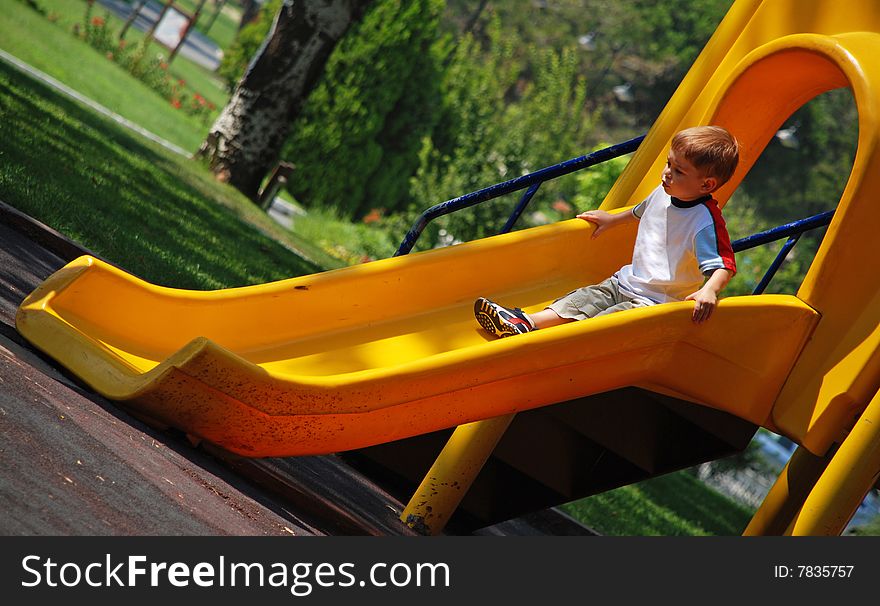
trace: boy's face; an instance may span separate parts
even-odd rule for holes
[[[684,156],[670,149],[666,166],[661,174],[661,183],[666,193],[682,200],[692,200],[710,193],[717,187],[717,179],[705,175],[691,164]]]

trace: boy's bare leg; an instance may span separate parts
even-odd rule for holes
[[[540,329],[567,323],[574,321],[573,319],[560,317],[556,312],[549,308],[546,308],[538,312],[528,314],[534,323],[536,328]]]

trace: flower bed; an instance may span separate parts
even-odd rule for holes
[[[148,38],[139,44],[130,44],[108,25],[109,13],[104,17],[92,15],[93,1],[87,1],[83,24],[74,24],[73,34],[103,54],[109,60],[115,62],[160,94],[176,109],[198,118],[207,125],[211,123],[216,106],[199,93],[189,88],[184,80],[173,77],[168,71],[168,63],[162,54],[150,55]]]

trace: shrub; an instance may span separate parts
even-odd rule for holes
[[[513,41],[504,35],[496,19],[487,30],[487,48],[483,48],[473,36],[464,36],[448,54],[442,88],[441,115],[431,136],[423,140],[418,171],[411,181],[411,194],[415,210],[422,210],[440,202],[520,176],[584,153],[582,146],[591,134],[594,116],[585,106],[586,83],[579,73],[575,49],[544,50],[533,47],[518,55]],[[441,228],[455,240],[467,240],[493,235],[501,229],[520,194],[495,200],[439,219],[427,235],[429,245],[437,244]],[[531,211],[537,212],[541,222],[570,215],[575,206],[572,201],[577,191],[577,182],[570,176],[543,183],[531,204]],[[529,226],[529,218],[525,216],[519,227]]]
[[[439,58],[433,50],[442,3],[438,0],[379,0],[340,42],[329,59],[322,80],[310,95],[300,115],[294,122],[282,156],[299,167],[298,178],[288,186],[292,194],[310,208],[318,206],[336,209],[342,216],[361,218],[376,206],[396,211],[409,203],[408,179],[418,169],[418,154],[422,137],[430,133],[436,120],[437,99],[439,95]]]

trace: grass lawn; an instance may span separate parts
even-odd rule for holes
[[[292,230],[294,234],[319,246],[329,254],[343,260],[351,265],[393,256],[410,225],[398,222],[391,225],[385,224],[378,226],[360,222],[353,222],[339,217],[332,209],[315,208],[308,211],[307,215],[295,218]]]
[[[717,492],[686,472],[676,472],[599,494],[565,505],[562,509],[589,527],[604,535],[617,536],[740,536],[754,513]]]
[[[215,182],[207,169],[145,140],[0,63],[0,199],[51,226],[99,254],[153,283],[182,288],[210,289],[263,283],[341,265],[307,242],[301,240],[276,223],[233,188]]]
[[[82,22],[85,4],[82,0],[39,0],[44,8],[58,17],[54,23],[22,2],[15,1],[4,3],[4,11],[0,12],[0,48],[24,61],[144,128],[185,149],[195,151],[203,139],[209,125],[196,118],[171,108],[167,100],[70,33],[73,24]],[[184,80],[220,108],[225,105],[228,95],[221,82],[202,68],[181,57],[177,57],[169,70],[176,78]],[[127,38],[132,41],[143,34],[132,32]],[[117,19],[112,27],[118,31],[122,23]],[[97,10],[93,14],[104,14]]]

